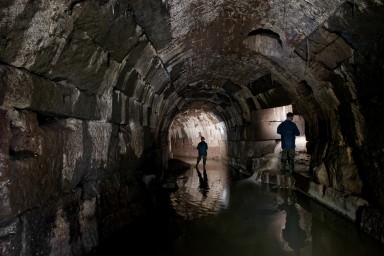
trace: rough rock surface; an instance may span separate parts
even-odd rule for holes
[[[384,91],[384,4],[382,0],[358,0],[352,1],[330,0],[296,1],[258,0],[243,1],[233,0],[206,1],[192,0],[101,0],[87,1],[79,0],[49,1],[1,0],[0,5],[0,251],[2,255],[53,255],[86,254],[102,240],[144,212],[151,193],[142,182],[144,176],[153,175],[159,180],[167,169],[168,157],[183,151],[193,154],[193,145],[201,134],[213,145],[212,157],[223,158],[235,167],[248,172],[278,171],[279,138],[273,131],[288,109],[294,112],[305,136],[304,147],[298,148],[300,166],[322,190],[312,195],[331,208],[339,209],[343,197],[352,198],[343,209],[346,215],[359,222],[359,227],[383,241],[383,229],[371,228],[383,224],[384,192],[384,137],[383,133]]]

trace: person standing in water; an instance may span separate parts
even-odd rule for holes
[[[286,120],[281,123],[277,128],[277,133],[281,135],[281,144],[282,148],[281,159],[281,171],[283,175],[287,172],[287,162],[288,164],[288,168],[289,174],[293,175],[292,174],[294,170],[295,147],[296,147],[295,143],[296,137],[300,135],[300,132],[297,126],[293,121],[294,114],[291,112],[286,113]]]
[[[196,167],[197,168],[200,161],[203,160],[203,168],[205,169],[207,157],[208,144],[205,142],[205,138],[202,136],[200,141],[197,146],[198,154],[197,160]]]

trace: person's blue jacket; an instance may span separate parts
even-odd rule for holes
[[[207,155],[208,145],[205,141],[201,141],[202,142],[199,142],[197,147],[198,151],[198,154],[201,155]]]
[[[294,149],[295,147],[295,142],[296,136],[297,136],[301,135],[299,130],[294,122],[288,119],[287,119],[281,123],[277,128],[277,133],[281,135],[282,145],[282,149]]]

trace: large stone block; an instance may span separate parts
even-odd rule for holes
[[[30,109],[47,115],[68,116],[91,119],[99,119],[100,115],[100,111],[98,106],[97,97],[80,91],[75,86],[70,84],[66,81],[62,81],[58,83],[53,82],[42,77],[25,72],[18,69],[2,67],[3,75],[2,79],[3,93],[4,94],[3,107],[9,107],[21,109]]]

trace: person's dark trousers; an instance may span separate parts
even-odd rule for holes
[[[203,166],[205,167],[206,166],[207,156],[208,155],[199,155],[197,159],[196,166],[197,167],[202,158],[203,162]]]
[[[294,171],[294,163],[295,153],[295,149],[284,149],[281,154],[281,172],[283,175],[287,172],[292,175]]]

